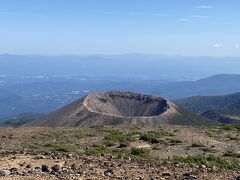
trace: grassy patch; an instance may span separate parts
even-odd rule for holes
[[[221,125],[223,126],[219,126],[219,129],[230,131],[237,129],[240,129],[240,125]]]
[[[226,151],[223,155],[224,156],[236,158],[240,158],[240,153],[234,150],[230,150]]]
[[[148,150],[147,150],[143,148],[139,148],[133,147],[132,149],[131,147],[131,152],[130,153],[133,157],[134,158],[137,160],[141,160],[146,159],[149,153]]]
[[[230,139],[228,140],[238,141],[236,142],[240,141],[240,137],[236,135],[228,134],[225,136]]]
[[[201,149],[203,152],[214,153],[217,151],[213,149],[210,147],[202,147]]]
[[[204,165],[208,167],[216,167],[220,169],[229,169],[240,170],[240,161],[239,161],[236,159],[227,159],[217,156],[205,156],[200,155],[196,156],[189,156],[185,157],[181,156],[176,156],[172,158],[169,158],[165,160],[166,162],[177,163],[184,163],[194,165]]]
[[[90,148],[86,150],[86,154],[89,155],[98,155],[96,156],[102,155],[102,156],[108,152],[106,147],[104,145],[100,145],[96,144],[90,147]]]
[[[163,131],[151,131],[140,135],[140,140],[141,140],[152,143],[155,144],[153,143],[158,143],[160,142],[160,138],[164,136],[168,136],[169,134],[167,132]]]
[[[155,133],[144,133],[146,134],[142,134],[140,137],[140,141],[141,140],[152,143],[159,143],[160,141],[159,137],[157,137]]]
[[[193,142],[191,146],[192,147],[204,147],[206,146],[199,141],[195,141],[197,142]]]
[[[79,148],[73,145],[62,142],[50,142],[52,143],[48,143],[44,146],[47,147],[49,147],[53,149],[54,151],[63,152],[72,152],[76,153],[79,152]]]
[[[169,140],[170,145],[174,146],[172,145],[178,145],[183,143],[181,140],[177,139],[169,139]]]
[[[229,124],[225,124],[223,125],[213,126],[209,126],[210,129],[216,129],[220,130],[231,131],[240,130],[240,125],[234,125],[236,124],[231,125]]]
[[[74,137],[78,139],[81,139],[87,136],[86,134],[81,131],[75,131],[74,133]]]
[[[29,150],[36,151],[40,151],[41,149],[38,145],[34,144],[27,144],[23,146],[25,147],[23,148],[25,148]]]
[[[128,144],[129,142],[133,142],[135,139],[133,135],[134,134],[128,133],[123,133],[118,130],[114,130],[112,131],[107,135],[106,135],[104,139],[105,141],[104,143],[108,146],[112,146],[117,143],[122,144]]]

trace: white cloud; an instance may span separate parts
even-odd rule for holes
[[[239,49],[239,44],[235,44],[234,48],[237,49]]]
[[[203,9],[213,9],[214,7],[206,5],[201,5],[196,8]]]
[[[160,17],[166,17],[168,15],[160,13],[155,13],[152,15]]]
[[[215,48],[219,48],[223,47],[223,44],[221,44],[217,43],[212,46]]]
[[[195,18],[204,19],[210,19],[210,17],[201,15],[192,15],[191,18]]]
[[[180,21],[184,22],[189,21],[189,18],[179,18],[178,21]]]

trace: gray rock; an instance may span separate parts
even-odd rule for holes
[[[197,176],[193,175],[190,175],[186,177],[188,178],[186,179],[191,180],[198,179]]]
[[[14,167],[9,170],[12,172],[17,172],[18,170],[18,169]]]
[[[164,172],[163,171],[162,176],[170,176],[173,175],[169,172]]]
[[[49,167],[46,165],[42,165],[42,172],[50,172]]]
[[[109,169],[111,168],[107,169],[108,170],[104,171],[104,175],[106,176],[110,176],[114,174],[113,169]]]
[[[190,180],[197,179],[196,173],[192,172],[186,172],[188,173],[184,173],[183,176],[186,176],[186,179]]]
[[[27,164],[26,167],[27,168],[32,168],[31,164]]]
[[[37,172],[41,172],[41,167],[36,167],[33,169]]]
[[[76,170],[77,168],[76,164],[72,164],[71,167],[72,170]]]
[[[55,172],[60,172],[61,171],[61,167],[60,166],[56,164],[57,165],[54,165],[51,169]]]
[[[7,170],[0,170],[0,176],[7,176],[11,174],[11,171]]]

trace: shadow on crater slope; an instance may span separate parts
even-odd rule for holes
[[[160,97],[157,97],[153,96],[127,92],[126,93],[116,92],[110,92],[106,93],[93,93],[86,97],[84,101],[84,105],[92,112],[101,113],[105,114],[118,116],[123,117],[146,117],[157,116],[165,112],[169,108],[168,104],[166,100]]]

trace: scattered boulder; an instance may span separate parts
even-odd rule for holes
[[[113,169],[110,168],[108,169],[105,171],[104,170],[104,175],[107,176],[112,176],[114,174]]]
[[[71,167],[72,170],[76,170],[77,168],[76,164],[72,164]]]
[[[0,170],[0,176],[7,176],[11,174],[11,171],[7,170]]]
[[[188,175],[187,175],[185,179],[190,180],[198,179],[196,175],[190,174]]]
[[[26,167],[27,168],[32,168],[31,164],[27,164]]]
[[[42,165],[42,172],[50,172],[49,167],[46,165]]]
[[[61,171],[61,167],[57,164],[55,165],[51,168],[54,172],[60,172]]]
[[[169,172],[164,172],[163,171],[162,176],[170,176],[173,175]]]
[[[18,170],[18,169],[14,167],[9,170],[12,172],[17,172]]]
[[[200,168],[206,169],[207,167],[204,165],[200,165]]]

